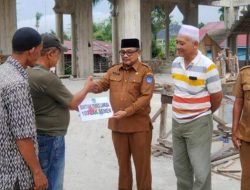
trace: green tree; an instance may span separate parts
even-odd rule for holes
[[[162,49],[159,45],[158,46],[156,41],[154,38],[152,41],[152,56],[153,58],[161,56],[159,55],[162,54]]]
[[[247,6],[243,6],[240,12],[241,14],[245,14],[243,13],[247,12],[248,9]]]
[[[164,12],[161,8],[157,7],[152,11],[151,16],[151,22],[152,32],[154,40],[156,40],[157,36],[157,34],[160,30],[165,28],[166,22],[165,24],[166,20],[165,14]]]
[[[224,21],[224,7],[222,7],[217,11],[220,13],[220,18],[219,16],[220,21]]]
[[[168,26],[169,28],[172,22],[172,17],[166,18],[169,16],[165,14],[165,12],[159,7],[157,7],[152,11],[151,16],[151,23],[153,39],[152,44],[152,57],[158,57],[162,58],[165,57],[165,48],[163,48],[159,45],[157,43],[157,33],[163,29],[167,28],[166,27],[166,23],[167,19],[170,19],[170,25]]]
[[[171,57],[172,55],[173,57],[176,53],[176,39],[177,38],[173,37],[170,39],[169,49]]]
[[[108,18],[101,23],[94,23],[93,26],[93,39],[109,42],[113,41],[112,40],[112,20],[110,16],[109,18]]]
[[[95,7],[96,4],[100,2],[100,0],[92,0],[92,3]]]
[[[206,25],[202,22],[201,21],[198,25],[198,28],[201,28]]]
[[[71,38],[67,33],[63,32],[63,36],[64,40],[71,40]]]
[[[55,31],[51,29],[49,33],[55,35],[56,35]]]
[[[42,13],[38,12],[37,11],[35,16],[36,22],[35,27],[37,28],[37,32],[38,31],[40,24],[40,20],[43,15]]]
[[[71,38],[67,33],[63,32],[63,39],[66,40],[71,40]],[[56,35],[56,32],[55,31],[51,29],[49,33],[55,35]]]

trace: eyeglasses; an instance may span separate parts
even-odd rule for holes
[[[125,56],[126,53],[128,55],[126,56],[131,56],[136,52],[139,50],[137,49],[133,50],[120,50],[119,53],[121,56]]]

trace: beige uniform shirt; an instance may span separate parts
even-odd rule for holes
[[[235,97],[244,99],[243,100],[243,108],[242,112],[241,117],[238,128],[237,127],[236,135],[238,138],[248,142],[250,142],[250,67],[248,66],[243,68],[242,68],[238,76],[236,83],[234,87],[234,91],[233,92]]]
[[[149,116],[150,110],[150,100],[151,100],[154,88],[154,78],[150,67],[140,62],[136,62],[132,67],[128,68],[123,67],[123,64],[118,64],[110,68],[105,75],[101,80],[97,82],[98,92],[110,90],[110,100],[113,111],[116,112],[122,110],[126,111],[127,113],[126,117],[119,119],[109,119],[109,128],[114,131],[120,132],[124,132],[131,133],[129,132],[147,131],[152,128],[151,121]]]

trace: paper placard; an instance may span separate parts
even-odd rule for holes
[[[86,98],[78,107],[81,118],[83,121],[96,120],[102,119],[109,118],[113,115],[113,111],[110,104],[108,97],[96,97],[92,98]]]

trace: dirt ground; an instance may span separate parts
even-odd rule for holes
[[[111,132],[107,127],[107,120],[102,120],[87,122],[82,122],[78,113],[79,112],[72,111],[70,124],[66,138],[66,164],[65,169],[64,190],[117,190],[118,166],[117,161],[112,143]],[[153,184],[152,186],[153,190],[176,190],[176,179],[174,173],[172,159],[171,157],[152,157],[152,168]],[[218,190],[222,189],[231,190],[235,190],[240,189],[240,181],[227,177],[215,174],[212,174],[212,182],[213,190]],[[63,79],[64,84],[74,93],[78,91],[84,84],[84,80],[77,80]],[[151,113],[151,117],[160,107],[160,95],[154,94],[151,103],[152,110]],[[159,117],[154,124],[153,122],[154,127],[152,144],[156,144],[159,133]],[[169,76],[160,74],[156,76],[156,82],[159,82],[169,80]],[[170,129],[171,125],[171,106],[168,106],[168,110],[167,129]],[[98,96],[108,96],[107,92],[98,95],[90,94],[87,97]],[[134,190],[136,190],[135,178],[134,180]]]

